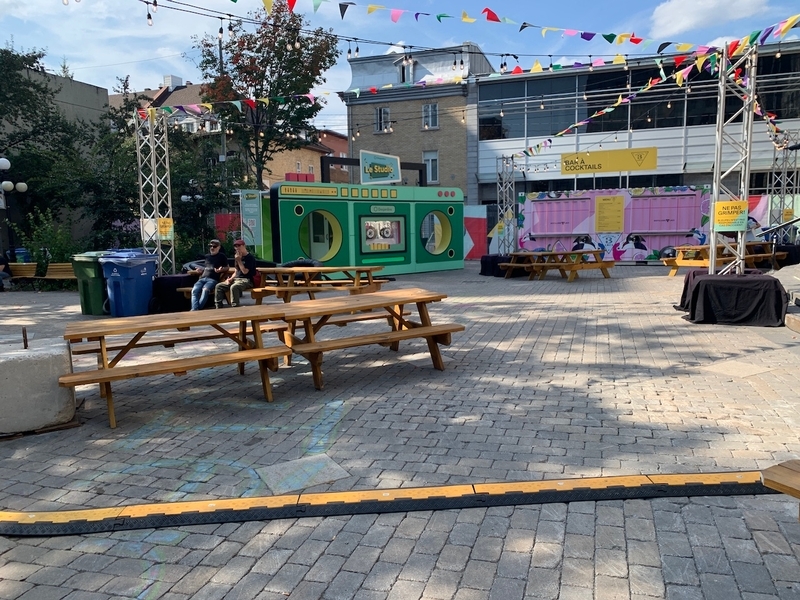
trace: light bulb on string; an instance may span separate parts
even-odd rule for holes
[[[350,44],[350,42],[348,42],[347,60],[349,61],[351,58],[352,54]]]
[[[218,39],[223,39],[224,31],[223,32],[222,20],[220,20],[220,26],[218,30]]]
[[[504,112],[502,104],[501,104],[500,108],[500,112],[499,114],[502,119],[504,116]]]
[[[152,10],[155,14],[157,12],[158,8],[158,4],[157,0],[153,0],[152,3]],[[80,2],[80,0],[75,0],[76,2]]]
[[[549,57],[549,62],[550,60],[549,67],[549,71],[553,72],[553,68],[552,55],[548,55]]]
[[[147,16],[147,25],[149,26],[153,26],[153,19],[148,9]]]
[[[359,56],[359,47],[357,44],[355,51],[355,58],[358,58]]]
[[[460,70],[464,71],[464,64],[463,57],[460,61]]]
[[[543,100],[543,95],[542,98],[540,100],[540,109],[543,110],[544,110],[545,106]]]
[[[594,67],[592,63],[592,57],[593,56],[589,55],[589,71],[592,72],[594,71]]]
[[[628,60],[628,56],[626,53],[624,61],[624,70],[627,71],[629,70]]]
[[[228,30],[229,38],[233,38],[234,36],[234,29],[232,24],[233,23],[229,21]]]
[[[356,134],[357,137],[360,137],[360,129],[357,129]]]
[[[296,49],[300,49],[301,45],[299,38],[295,40],[294,47]]]
[[[614,137],[614,142],[617,142],[618,141],[618,137],[616,133]]]
[[[465,123],[465,113],[466,112],[462,111],[461,124]]]
[[[782,55],[780,46],[780,42],[778,45],[778,50],[775,56],[776,59],[780,59]]]
[[[62,4],[66,6],[69,4],[69,0],[62,0]]]
[[[671,101],[668,101],[667,108],[669,109],[673,108],[672,107]]]

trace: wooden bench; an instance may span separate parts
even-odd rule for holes
[[[800,498],[800,460],[790,460],[770,467],[761,471],[761,481],[764,486],[796,498]]]
[[[106,384],[106,397],[109,414],[110,428],[116,428],[116,421],[110,382],[140,377],[169,374],[171,373],[177,376],[185,375],[189,370],[200,369],[231,364],[239,364],[249,361],[263,361],[269,370],[276,371],[278,367],[278,358],[290,355],[292,351],[286,344],[262,349],[251,349],[225,353],[162,361],[155,363],[80,371],[59,377],[59,385],[63,387],[71,387],[90,384]],[[269,402],[273,400],[271,385],[265,372],[265,393]]]
[[[9,263],[9,267],[11,271],[11,275],[9,278],[9,282],[14,284],[31,285],[33,288],[33,281],[36,275],[37,263]]]
[[[536,276],[532,273],[538,274],[540,279],[544,278],[548,271],[553,270],[558,270],[561,274],[563,278],[568,271],[567,280],[570,283],[576,279],[579,271],[596,269],[600,270],[604,278],[611,278],[608,269],[615,266],[615,261],[589,261],[591,262],[567,263],[536,263],[524,265],[525,270],[532,272],[531,280]]]
[[[77,278],[74,272],[72,263],[49,263],[47,267],[45,275],[35,277],[36,280],[76,280]]]
[[[400,341],[417,338],[425,338],[430,348],[438,344],[448,346],[451,342],[451,334],[465,330],[465,326],[458,324],[443,324],[439,325],[419,326],[399,330],[382,332],[330,340],[298,343],[292,345],[292,351],[306,357],[312,366],[315,389],[322,389],[322,378],[321,369],[323,353],[328,351],[376,344],[389,347],[393,350],[398,350]],[[431,352],[434,367],[438,370],[444,370],[444,365],[438,352]]]

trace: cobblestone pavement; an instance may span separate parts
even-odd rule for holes
[[[668,278],[664,267],[616,266],[608,281],[593,272],[570,284],[552,274],[544,281],[480,277],[475,263],[463,271],[399,276],[393,286],[420,286],[446,292],[450,297],[430,308],[434,322],[455,321],[467,326],[444,351],[446,371],[436,372],[419,342],[403,344],[398,355],[379,347],[339,351],[325,357],[325,389],[315,391],[307,363],[300,360],[272,375],[276,402],[264,403],[256,371],[239,378],[234,369],[220,368],[114,384],[119,427],[112,431],[95,386],[78,389],[80,428],[0,442],[0,509],[42,511],[156,502],[268,495],[293,483],[266,478],[264,468],[305,457],[326,456],[345,470],[348,477],[306,488],[306,492],[610,475],[755,470],[798,456],[797,374],[800,370],[800,342],[787,328],[748,328],[689,324],[671,307],[680,297],[682,277]],[[45,538],[0,538],[0,598],[96,598],[421,599],[614,598],[723,599],[800,598],[800,527],[797,501],[785,495],[612,501],[251,522]],[[67,320],[81,318],[76,293],[0,293],[0,337],[12,336],[24,320],[36,344],[60,335]],[[160,351],[166,356],[190,356],[193,349],[179,347]]]

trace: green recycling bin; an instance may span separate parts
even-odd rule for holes
[[[107,251],[93,251],[74,255],[72,261],[74,271],[78,279],[78,284],[82,314],[100,316],[104,314],[104,304],[107,297],[106,286],[102,267],[99,262],[99,258],[111,253]]]

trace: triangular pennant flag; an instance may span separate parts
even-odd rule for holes
[[[621,44],[628,40],[633,35],[628,33],[627,33],[623,33],[618,35],[616,42],[617,44]]]
[[[445,18],[455,18],[452,16],[447,14],[441,13],[439,14],[437,14],[436,17],[437,21],[442,22],[442,19]]]
[[[270,101],[269,102],[269,98],[258,98],[257,101],[264,104],[266,106],[268,106]]]
[[[267,14],[271,13],[273,5],[273,0],[263,0],[263,4],[267,13]]]
[[[704,54],[696,56],[695,64],[697,67],[698,71],[702,70],[703,64],[708,57],[708,55]]]
[[[397,23],[402,15],[402,14],[407,11],[400,9],[391,9],[390,17],[392,21],[392,22]]]
[[[511,72],[511,74],[519,74],[523,73],[523,71],[520,65],[516,65],[514,69]]]
[[[241,101],[228,101],[228,103],[234,105],[239,111],[240,113],[242,110]]]
[[[246,99],[242,101],[249,107],[253,110],[257,109],[256,108],[256,101],[253,99]]]
[[[137,113],[141,120],[147,118],[147,110],[142,108],[138,108],[140,109],[137,109]]]
[[[373,86],[369,88],[369,91],[373,94],[377,94],[378,92],[378,91],[377,87]]]
[[[661,59],[655,59],[654,61],[657,66],[658,66],[660,74],[662,78],[662,79],[666,79],[666,76],[663,69],[663,60]]]
[[[351,6],[355,5],[355,3],[353,2],[345,2],[343,3],[339,3],[339,7],[341,18],[344,19],[345,14],[350,5]]]
[[[355,89],[351,90],[353,94],[354,93],[357,99],[358,98],[360,97],[360,88],[353,88]]]
[[[728,55],[731,57],[739,46],[740,42],[739,40],[733,40],[728,46]]]
[[[559,28],[547,27],[543,27],[541,31],[543,37],[545,37],[546,33],[549,31],[560,31],[560,29]]]
[[[157,109],[155,108],[147,108],[147,113],[149,120],[151,123],[155,123],[155,121],[157,113]]]
[[[712,73],[716,71],[717,67],[717,54],[713,54],[709,56],[709,64],[707,65],[707,69]]]
[[[561,64],[557,63],[552,65],[552,69],[555,71],[556,70],[560,70],[563,68]]]
[[[624,57],[620,54],[617,54],[612,61],[612,64],[623,64],[626,62]]]
[[[592,32],[582,32],[580,36],[580,37],[586,41],[591,41],[596,35],[596,33]]]
[[[681,87],[683,86],[684,76],[682,71],[677,71],[674,75],[675,81],[678,86]]]
[[[504,23],[509,24],[516,24],[516,22],[506,17],[502,17],[501,21]]]
[[[183,105],[175,105],[175,109],[188,114]]]
[[[520,32],[529,27],[536,27],[530,23],[524,22],[523,23],[520,27],[519,32]]]
[[[680,66],[686,59],[688,57],[684,56],[676,56],[674,60],[674,64],[676,68]]]
[[[599,66],[603,66],[606,64],[605,63],[604,59],[600,58],[596,59],[590,64],[595,67]]]
[[[420,15],[429,16],[430,16],[430,13],[418,12],[416,12],[414,16],[416,21],[418,21]]]
[[[621,93],[618,97],[617,101],[615,102],[613,106],[615,107],[621,105],[623,101],[623,100]]]
[[[302,95],[305,97],[309,100],[311,104],[314,104],[315,100],[315,96],[312,94],[310,93]]]
[[[769,36],[773,31],[774,30],[774,26],[769,26],[763,31],[762,35],[759,40],[759,44],[762,45],[764,44]]]
[[[616,34],[611,33],[613,34],[602,34],[602,37],[609,43],[613,43],[617,36],[616,35]]]
[[[161,107],[163,111],[169,115],[172,115],[174,111],[172,107],[166,106],[162,107]]]
[[[323,1],[329,1],[327,0],[313,0],[313,9],[315,13],[316,13],[320,6]]]
[[[370,4],[367,8],[367,13],[368,15],[378,10],[387,8],[385,6],[381,5]]]
[[[748,39],[748,45],[753,45],[758,39],[762,32],[763,31],[760,30],[756,31],[752,31]]]
[[[195,104],[190,104],[192,105],[186,105],[186,109],[187,109],[193,113],[198,115],[202,114],[202,110],[200,109],[199,105]]]
[[[679,52],[688,52],[694,45],[695,44],[687,43],[679,43],[681,44],[676,44],[676,50]]]
[[[629,41],[634,44],[638,45],[639,44],[643,41],[643,38],[637,37],[636,38],[635,33],[630,37]]]
[[[537,58],[534,63],[530,71],[532,73],[536,73],[543,72],[543,69],[541,64],[539,60]]]
[[[791,30],[800,20],[800,14],[793,16],[786,20],[780,29],[780,36],[781,38],[785,37],[789,30]]]
[[[641,45],[641,49],[643,50],[645,49],[655,41],[652,39],[645,39]]]
[[[287,0],[287,4],[290,12],[293,12],[297,0]]]
[[[747,42],[748,37],[744,37],[739,40],[739,44],[737,48],[732,52],[731,56],[735,56],[740,54],[745,50]]]
[[[207,109],[210,113],[213,109],[213,105],[210,103],[201,103],[200,106],[207,108]]]
[[[584,66],[580,61],[575,61],[573,64],[573,68],[580,68]]]
[[[669,46],[674,43],[672,42],[665,42],[660,44],[657,50],[657,53],[660,54]]]
[[[462,15],[461,20],[464,22],[471,23],[473,23],[477,20],[474,18],[470,18],[466,12],[467,11],[462,11]]]
[[[481,12],[486,15],[486,19],[487,21],[496,22],[500,22],[500,20],[498,16],[495,12],[488,8],[484,8]]]
[[[565,29],[564,31],[564,35],[570,36],[574,36],[578,34],[578,31],[573,29]]]

